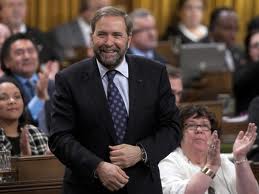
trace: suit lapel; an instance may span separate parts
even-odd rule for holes
[[[83,81],[83,87],[86,87],[87,89],[88,94],[86,95],[90,95],[90,99],[91,99],[94,105],[93,107],[100,112],[96,113],[100,116],[97,117],[101,120],[99,122],[102,126],[104,128],[108,131],[112,138],[115,143],[116,141],[116,136],[115,131],[113,125],[111,114],[110,114],[108,105],[107,101],[102,82],[98,67],[97,68],[96,60],[92,59],[91,65],[88,65],[89,69],[88,67],[84,73],[83,71],[81,76]]]
[[[125,137],[125,143],[129,143],[134,142],[131,138],[135,137],[134,134],[135,127],[136,111],[136,104],[137,96],[139,93],[140,92],[139,87],[143,85],[142,81],[144,80],[139,79],[138,73],[138,69],[137,65],[133,59],[129,57],[126,57],[127,62],[129,67],[129,115],[128,128]]]

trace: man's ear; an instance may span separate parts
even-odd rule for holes
[[[132,35],[129,35],[128,39],[128,43],[127,47],[129,48],[131,43],[132,37]]]
[[[10,58],[8,56],[4,61],[5,67],[8,69],[10,69],[11,65]]]

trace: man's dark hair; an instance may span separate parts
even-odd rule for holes
[[[178,0],[176,7],[178,11],[179,10],[183,9],[184,5],[186,4],[188,0]],[[203,5],[203,7],[206,7],[206,0],[201,0],[201,1]]]
[[[80,0],[79,5],[79,13],[82,13],[90,9],[91,5],[91,4],[90,0]]]
[[[254,17],[249,21],[249,23],[247,25],[247,33],[252,33],[250,32],[259,30],[259,15],[258,15]]]
[[[196,105],[190,104],[192,105],[187,105],[180,108],[180,126],[182,130],[184,127],[185,121],[190,118],[194,116],[194,118],[207,118],[209,121],[211,125],[211,132],[215,131],[216,129],[220,138],[221,132],[222,131],[218,128],[218,124],[214,113],[210,112],[206,106],[200,105]]]
[[[7,69],[5,62],[8,58],[10,56],[11,48],[12,44],[18,40],[28,40],[32,42],[35,48],[38,53],[39,55],[39,53],[36,41],[30,36],[26,34],[20,33],[16,33],[18,34],[15,34],[6,39],[4,43],[3,44],[1,52],[1,57],[0,59],[1,63],[1,67],[5,74],[10,75],[12,73],[8,67]]]
[[[125,23],[126,27],[127,34],[130,35],[132,34],[132,25],[133,27],[132,21],[128,15],[127,14],[127,13],[117,8],[111,6],[107,6],[107,7],[102,8],[97,11],[91,22],[91,25],[92,33],[94,33],[96,25],[96,24],[102,17],[109,16],[118,16],[124,18]]]
[[[253,30],[249,32],[248,33],[245,38],[244,44],[245,48],[245,56],[248,62],[253,62],[249,53],[250,49],[250,43],[251,39],[255,34],[259,34],[259,27],[257,30]]]
[[[235,10],[231,8],[227,7],[220,7],[215,9],[214,9],[210,16],[209,30],[210,32],[213,31],[214,31],[214,30],[217,25],[218,20],[222,12],[235,12]]]
[[[129,14],[130,18],[134,21],[135,18],[141,18],[146,17],[150,15],[152,15],[150,11],[146,9],[142,8],[138,8],[140,9],[135,9],[134,11]]]

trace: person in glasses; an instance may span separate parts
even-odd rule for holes
[[[200,193],[211,194],[215,193],[222,194],[244,194],[248,193],[259,194],[259,187],[248,162],[246,156],[256,138],[256,127],[254,123],[249,123],[248,127],[246,131],[240,131],[233,145],[234,164],[225,156],[220,154],[220,138],[219,140],[220,131],[217,127],[217,123],[214,114],[208,111],[206,107],[199,105],[190,105],[183,107],[180,111],[180,124],[183,134],[180,146],[159,163],[159,167],[163,192],[163,194],[195,194]]]
[[[155,51],[155,49],[158,45],[158,31],[156,27],[156,21],[154,16],[147,9],[139,8],[140,9],[136,9],[129,15],[132,20],[133,24],[132,37],[130,46],[127,52],[129,54],[131,54],[141,56],[150,59],[155,60],[163,64],[167,63],[166,59]]]

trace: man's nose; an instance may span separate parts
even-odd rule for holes
[[[110,46],[111,45],[114,43],[114,37],[110,35],[108,35],[106,39],[105,44]]]
[[[24,53],[24,58],[29,58],[30,57],[30,53],[26,51]]]

